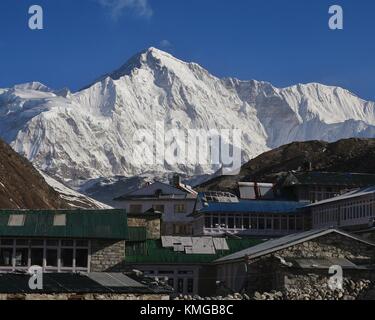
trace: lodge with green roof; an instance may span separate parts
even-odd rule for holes
[[[158,240],[132,241],[130,240],[126,244],[125,264],[133,269],[140,270],[147,276],[166,280],[169,285],[174,289],[176,294],[190,294],[209,295],[216,291],[216,269],[212,264],[213,261],[262,243],[263,241],[259,239],[245,238],[220,238],[228,245],[224,248],[214,250],[210,253],[189,253],[190,246],[189,242],[185,248],[167,247],[163,242],[163,238],[175,238],[179,241],[194,240],[198,240],[214,241],[214,238],[208,237],[164,237]]]
[[[0,272],[26,271],[31,266],[41,266],[45,272],[98,272],[110,270],[123,262],[125,249],[125,241],[129,236],[127,216],[124,210],[1,210],[0,214]]]

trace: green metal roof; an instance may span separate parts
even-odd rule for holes
[[[224,251],[219,251],[215,254],[211,255],[203,254],[186,254],[183,252],[175,252],[170,248],[163,248],[162,245],[161,240],[148,240],[144,242],[134,243],[126,242],[126,255],[125,262],[131,264],[131,263],[136,264],[140,263],[145,264],[196,264],[209,263],[223,257],[259,244],[265,241],[260,239],[248,238],[242,239],[227,239],[229,250]]]
[[[57,238],[100,239],[122,240],[128,238],[127,216],[124,210],[0,210],[0,237],[4,237]],[[23,224],[19,226],[9,226],[9,217],[12,215],[24,215],[25,219]],[[54,226],[54,219],[55,215],[66,215],[66,223],[62,226]]]

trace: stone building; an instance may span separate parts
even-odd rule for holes
[[[227,238],[217,239],[210,237],[162,237],[162,239],[156,240],[132,241],[128,241],[126,245],[126,257],[124,263],[124,268],[140,270],[148,277],[165,281],[173,288],[176,294],[209,296],[216,292],[216,286],[215,267],[211,264],[214,260],[263,242],[258,239],[237,239]]]
[[[274,189],[277,190],[277,196],[294,201],[306,201],[313,203],[332,198],[354,189],[370,187],[375,185],[375,175],[371,174],[344,173],[326,172],[314,172],[289,172],[286,176],[279,180]]]
[[[248,200],[226,201],[219,202],[207,201],[206,196],[201,199],[202,204],[197,209],[192,216],[194,218],[193,225],[193,234],[196,236],[221,236],[229,234],[243,236],[278,237],[293,233],[304,231],[311,227],[309,217],[298,210],[307,204],[300,202],[279,201],[257,200]]]
[[[349,230],[354,230],[367,229],[374,225],[375,217],[375,187],[367,187],[369,188],[357,189],[336,197],[318,202],[307,206],[304,210],[307,214],[311,214],[312,228],[333,227]]]
[[[40,211],[34,210],[2,210],[0,214],[0,272],[26,271],[31,266],[36,265],[42,267],[44,272],[70,273],[85,272],[83,273],[110,271],[123,262],[125,251],[125,241],[129,236],[128,232],[127,215],[123,210],[61,210],[57,211],[49,210]]]
[[[117,207],[124,208],[133,219],[137,215],[142,215],[144,218],[144,213],[155,211],[162,213],[162,218],[161,233],[164,235],[191,235],[192,229],[191,224],[192,220],[189,216],[193,211],[196,201],[197,193],[188,186],[184,185],[178,179],[174,185],[170,185],[158,182],[145,186],[135,191],[115,199],[114,200],[118,203]]]
[[[217,280],[223,282],[227,287],[236,292],[246,291],[250,294],[256,292],[269,292],[273,290],[283,291],[292,289],[299,290],[308,285],[313,286],[320,279],[327,279],[331,277],[329,270],[331,266],[339,266],[343,271],[343,279],[354,280],[358,279],[375,280],[375,244],[357,236],[334,229],[324,229],[322,230],[313,230],[268,241],[258,245],[219,259],[215,261],[217,276]]]

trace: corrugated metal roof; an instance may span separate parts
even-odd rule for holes
[[[375,247],[375,244],[345,232],[339,230],[333,229],[317,229],[308,231],[290,235],[281,238],[268,241],[263,243],[235,253],[219,259],[214,262],[223,263],[235,260],[239,260],[246,257],[255,258],[278,251],[291,246],[301,243],[332,233],[337,233],[361,242]]]
[[[242,200],[237,203],[208,203],[208,205],[199,210],[198,213],[206,213],[235,212],[271,213],[294,213],[300,208],[304,207],[308,203],[300,202],[278,201],[270,201],[248,200]]]
[[[5,273],[0,275],[0,293],[5,294],[20,294],[24,293],[35,294],[48,294],[71,293],[83,294],[88,293],[113,294],[145,294],[170,293],[174,290],[166,286],[151,284],[150,279],[144,278],[141,283],[125,274],[107,273],[76,274],[68,273],[43,273],[43,289],[35,291],[30,289],[28,283],[31,277],[27,274]]]
[[[374,186],[372,187],[371,187],[359,189],[354,190],[339,196],[322,201],[306,206],[308,208],[314,207],[326,204],[330,204],[336,202],[360,197],[373,194],[374,196],[375,194],[375,186]]]
[[[57,210],[59,211],[48,210],[34,211],[36,210],[26,211],[2,210],[0,213],[0,237],[38,237],[69,238],[104,239],[128,239],[127,215],[124,210]],[[9,216],[20,214],[26,215],[24,225],[20,226],[8,226]],[[62,214],[66,215],[66,225],[58,226],[54,226],[54,216]]]

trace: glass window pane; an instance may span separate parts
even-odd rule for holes
[[[58,240],[47,240],[47,246],[53,247],[57,247],[58,245]]]
[[[171,278],[167,280],[169,281],[167,282],[170,287],[173,288],[174,288],[174,280],[175,279]]]
[[[273,220],[274,226],[274,230],[280,230],[280,218],[278,217],[274,217],[274,222]]]
[[[13,246],[13,240],[11,239],[2,239],[1,241],[1,245],[4,246]]]
[[[184,279],[179,278],[178,280],[177,287],[177,292],[181,294],[182,293],[184,292]]]
[[[57,267],[58,265],[58,253],[57,249],[47,249],[46,252],[46,263],[47,267]]]
[[[191,294],[194,292],[194,279],[188,279],[187,286],[187,291],[190,295]]]
[[[41,248],[32,248],[31,251],[31,265],[34,266],[38,266],[42,267],[43,265],[43,249]]]
[[[76,242],[76,246],[79,247],[88,247],[88,240],[77,240]]]
[[[258,220],[259,228],[260,230],[264,230],[265,228],[265,221],[264,217],[259,217],[259,222]]]
[[[67,247],[73,247],[73,240],[62,240],[61,245]]]
[[[13,249],[7,248],[3,248],[1,249],[0,250],[0,266],[5,267],[13,266],[12,265],[12,259]]]
[[[249,217],[244,217],[243,220],[243,226],[245,230],[249,229],[250,228]]]
[[[61,266],[64,267],[72,267],[73,265],[73,249],[62,249],[61,252]]]
[[[16,251],[15,262],[17,267],[24,267],[28,266],[28,248],[24,248],[20,249],[17,249]]]
[[[31,243],[32,246],[44,246],[44,241],[42,240],[32,240]]]
[[[86,249],[77,249],[76,252],[76,267],[85,268],[87,268],[88,264],[88,250]]]
[[[205,217],[205,228],[211,228],[211,217]]]
[[[230,229],[234,229],[234,217],[232,216],[228,216],[228,228]]]
[[[22,239],[17,239],[16,241],[16,245],[19,246],[28,246],[29,242],[28,240]]]
[[[213,220],[213,226],[214,228],[218,228],[219,226],[219,217],[216,216],[216,218],[214,215]]]

